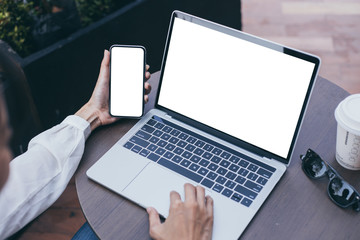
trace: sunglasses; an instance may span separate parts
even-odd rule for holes
[[[312,150],[308,148],[306,155],[301,155],[300,158],[302,161],[302,168],[304,172],[309,178],[314,179],[318,179],[327,176],[329,179],[328,189],[328,194],[330,198],[334,203],[340,207],[345,208],[352,206],[355,211],[360,211],[360,194],[348,183],[325,161],[321,159],[319,155]]]

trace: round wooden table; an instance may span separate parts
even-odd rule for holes
[[[287,171],[242,235],[240,239],[272,239],[276,240],[283,239],[360,239],[360,226],[359,215],[351,209],[341,209],[329,200],[326,189],[328,182],[326,178],[316,181],[311,180],[305,176],[301,169],[299,155],[305,153],[308,148],[315,150],[320,156],[326,160],[350,183],[356,188],[360,190],[360,172],[343,169],[335,160],[336,122],[334,116],[334,111],[339,102],[350,94],[322,77],[318,77],[310,101],[290,165]],[[136,120],[121,120],[114,124],[97,129],[87,141],[84,155],[76,174],[76,187],[82,209],[86,218],[97,235],[102,239],[149,239],[148,215],[144,209],[118,195],[87,178],[86,171],[135,124]],[[149,102],[146,106],[146,111],[153,107],[160,73],[156,72],[149,80],[153,88]]]

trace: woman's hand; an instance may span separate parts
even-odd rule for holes
[[[112,117],[109,112],[109,86],[110,72],[109,68],[110,62],[110,54],[108,50],[104,50],[104,56],[101,65],[100,71],[96,85],[92,95],[90,99],[75,115],[79,116],[83,118],[89,122],[92,130],[102,125],[106,125],[114,122],[120,118]],[[146,103],[148,100],[148,95],[151,90],[151,85],[147,82],[145,82],[145,94],[144,99]],[[145,76],[146,80],[150,79],[149,66],[150,65],[146,65],[146,69]]]
[[[200,186],[195,187],[190,184],[185,184],[185,200],[183,203],[179,194],[174,191],[170,193],[170,206],[169,215],[165,222],[161,224],[158,213],[154,208],[148,207],[147,211],[149,215],[150,229],[150,236],[157,240],[209,240],[212,238],[213,220],[213,199],[209,196],[205,196],[205,189]]]

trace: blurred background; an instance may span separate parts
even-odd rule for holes
[[[0,0],[0,82],[3,86],[9,110],[11,124],[14,132],[11,144],[15,156],[26,151],[28,141],[36,134],[62,121],[67,115],[75,113],[89,98],[95,85],[104,49],[108,49],[113,44],[130,44],[143,45],[147,50],[147,62],[151,67],[151,72],[159,71],[171,13],[175,9],[180,10],[277,42],[317,55],[322,59],[319,75],[338,85],[351,93],[360,93],[360,3],[356,0],[232,0],[4,0]],[[64,193],[54,205],[20,232],[12,239],[70,239],[85,221],[77,197],[73,179]]]

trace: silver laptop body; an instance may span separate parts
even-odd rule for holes
[[[214,220],[213,239],[238,239],[284,173],[290,161],[304,114],[320,64],[320,59],[309,54],[296,50],[175,10],[172,15],[163,58],[161,73],[155,108],[148,113],[87,171],[87,176],[93,180],[143,207],[151,206],[156,208],[162,216],[167,217],[170,203],[169,194],[174,189],[184,198],[184,183],[205,186],[206,193],[214,199]]]

